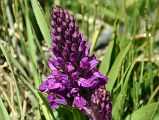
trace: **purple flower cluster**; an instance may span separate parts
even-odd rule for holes
[[[98,119],[99,120],[109,120],[111,119],[111,115],[112,107],[110,100],[110,96],[108,92],[106,91],[104,87],[102,89],[102,87],[96,90],[95,91],[92,95],[91,98],[92,105],[90,106],[93,107],[89,110],[91,110],[93,115],[91,115],[95,118],[93,119],[96,120],[97,117]]]
[[[95,117],[99,116],[97,111],[101,112],[107,116],[111,116],[109,113],[111,113],[111,103],[109,99],[109,95],[108,92],[101,93],[101,94],[105,94],[100,96],[100,90],[107,82],[107,78],[103,75],[97,70],[97,66],[99,62],[96,58],[95,55],[89,56],[90,45],[84,40],[84,36],[79,33],[79,29],[75,24],[75,20],[73,16],[72,16],[65,10],[58,6],[52,8],[51,19],[51,24],[52,28],[51,33],[53,40],[51,51],[54,53],[54,57],[49,58],[48,64],[52,72],[50,76],[39,87],[40,91],[48,93],[48,99],[47,97],[48,102],[52,109],[58,108],[58,105],[70,105],[84,111],[86,110],[93,109],[93,112],[95,112]],[[94,107],[89,106],[90,101],[92,97],[93,106],[97,105],[98,107],[96,110]],[[98,98],[104,100],[100,102],[102,102],[104,106],[99,107],[98,99]],[[102,96],[106,96],[103,99]],[[105,120],[103,119],[97,119],[100,120]],[[103,118],[109,118],[105,117]]]

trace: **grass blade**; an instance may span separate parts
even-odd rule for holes
[[[47,46],[50,47],[51,45],[52,38],[51,37],[49,28],[45,18],[44,14],[42,10],[42,8],[37,0],[31,0],[31,4],[33,9],[34,14],[40,29],[45,41],[46,41]]]
[[[159,114],[158,116],[159,110],[159,103],[157,102],[154,103],[146,105],[143,107],[133,112],[132,115],[128,116],[126,120],[158,120],[159,118]]]
[[[10,59],[11,61],[17,69],[19,69],[20,72],[27,78],[28,78],[28,75],[27,75],[25,70],[24,70],[22,66],[15,58],[10,55]]]
[[[99,70],[101,72],[105,75],[106,75],[109,69],[110,65],[111,57],[113,49],[114,44],[114,40],[111,40],[108,47],[106,49],[104,57],[100,65]]]
[[[56,119],[54,115],[52,110],[48,104],[48,103],[43,95],[39,92],[39,95],[41,99],[45,105],[45,106],[50,113],[53,119],[53,120],[57,120]]]
[[[0,120],[10,120],[10,118],[6,108],[5,107],[1,98],[0,99]]]
[[[31,27],[30,21],[28,15],[26,15],[26,24],[27,30],[28,44],[28,51],[31,57],[30,59],[32,60],[36,67],[37,67],[37,63],[36,60],[37,62],[36,53],[36,46],[35,45],[33,33]]]
[[[125,73],[124,77],[124,81],[125,81],[122,89],[119,94],[115,100],[113,107],[112,114],[113,118],[116,120],[122,116],[124,107],[125,100],[128,86],[128,82],[130,78],[130,76],[134,67],[136,62],[133,62],[129,67],[129,68]]]
[[[107,85],[106,86],[107,90],[110,92],[111,92],[116,80],[118,76],[118,73],[120,69],[122,62],[126,55],[130,47],[131,43],[130,41],[127,46],[125,48],[121,50],[116,59],[113,65],[112,66],[112,67],[108,75],[109,80]]]
[[[94,54],[93,53],[93,51],[97,42],[98,38],[99,35],[101,30],[101,26],[94,32],[93,37],[93,38],[90,50],[90,55]]]
[[[20,95],[17,83],[16,78],[13,71],[10,61],[10,59],[7,52],[3,46],[2,45],[1,43],[0,46],[0,47],[5,57],[10,69],[14,82],[16,92],[18,104],[19,109],[21,117],[23,116],[22,103],[20,96]]]

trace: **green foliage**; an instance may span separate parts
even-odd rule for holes
[[[91,46],[90,54],[96,53],[96,56],[102,61],[99,65],[99,70],[110,79],[109,80],[106,88],[111,94],[111,100],[113,105],[112,116],[112,120],[159,120],[159,104],[158,100],[159,92],[159,16],[159,0],[153,0],[89,0],[52,0],[48,1],[42,0],[16,0],[12,1],[6,0],[2,0],[0,3],[0,94],[0,120],[18,119],[25,120],[31,120],[34,118],[38,120],[88,120],[88,118],[80,111],[69,106],[59,106],[58,110],[52,111],[46,101],[46,95],[39,92],[38,88],[40,84],[50,73],[47,64],[47,60],[52,54],[49,50],[51,43],[50,25],[49,21],[51,8],[52,5],[58,4],[75,16],[78,25],[81,32],[85,34],[86,41],[93,44]],[[101,32],[105,30],[109,33],[106,35]],[[97,43],[99,43],[98,49],[96,49]]]
[[[0,119],[3,120],[10,120],[10,118],[6,108],[5,107],[5,106],[1,98],[0,99]]]
[[[127,120],[142,120],[140,119],[147,120],[158,120],[159,116],[158,111],[159,113],[159,105],[156,101],[156,103],[153,103],[140,108],[141,109],[139,109],[135,111],[130,115],[125,119]]]
[[[42,9],[40,5],[37,0],[31,0],[31,2],[34,14],[37,22],[39,26],[40,30],[41,31],[45,41],[46,41],[47,46],[50,47],[51,45],[51,36],[50,31],[48,27],[48,24],[46,20]]]

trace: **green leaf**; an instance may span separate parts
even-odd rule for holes
[[[58,114],[58,120],[74,120],[73,117],[72,111],[73,113],[72,109],[74,109],[70,106],[68,105],[66,106],[60,106],[57,108]]]
[[[23,68],[21,64],[13,57],[12,56],[11,54],[10,56],[9,56],[11,61],[17,69],[19,69],[20,72],[27,78],[28,78],[28,75],[27,75],[25,70]]]
[[[12,68],[9,55],[7,49],[5,49],[2,45],[1,43],[0,46],[0,47],[5,57],[10,69],[13,79],[15,87],[17,97],[18,105],[21,117],[23,117],[22,103],[20,95],[20,90],[19,92],[17,81],[15,80],[17,80],[14,74],[13,68]]]
[[[40,29],[45,41],[46,41],[46,43],[48,46],[49,48],[51,45],[51,41],[52,41],[49,28],[43,12],[42,8],[37,0],[31,0],[31,3],[35,17]]]
[[[78,110],[77,109],[73,109],[73,119],[76,120],[80,120],[80,114]]]
[[[76,108],[73,108],[72,110],[73,116],[73,120],[87,120],[87,117],[83,112]]]
[[[133,112],[131,115],[127,116],[126,120],[159,120],[159,103],[157,102],[154,103],[146,105],[143,107]]]
[[[114,44],[114,40],[111,40],[108,47],[107,47],[105,52],[104,57],[100,65],[99,70],[101,72],[105,75],[106,75],[109,69],[110,65],[111,57]]]
[[[93,35],[93,38],[90,50],[90,55],[94,54],[93,53],[93,51],[97,42],[101,29],[101,27],[100,25],[99,29],[96,30]]]
[[[10,120],[10,118],[6,108],[5,107],[1,98],[0,99],[0,120]]]
[[[26,17],[26,24],[27,30],[28,44],[28,51],[31,57],[32,58],[30,58],[37,68],[37,63],[36,60],[37,62],[36,53],[36,48],[34,40],[34,38],[31,26],[30,20],[27,14]]]
[[[50,107],[47,101],[43,95],[43,94],[39,92],[39,95],[45,106],[40,106],[42,107],[46,107],[47,109],[46,108],[47,112],[48,112],[50,113],[53,119],[54,120],[56,119],[51,108]],[[47,114],[48,114],[48,113],[47,113]]]
[[[106,84],[106,87],[109,92],[111,92],[114,85],[118,76],[118,75],[122,62],[126,55],[130,47],[131,43],[130,41],[127,46],[121,50],[116,59],[113,65],[112,64],[112,69],[111,67],[110,71],[108,75],[108,79],[109,79],[107,86]]]
[[[134,67],[136,62],[135,61],[127,68],[129,69],[125,72],[124,77],[124,84],[123,88],[120,89],[122,89],[119,94],[115,100],[113,107],[112,114],[113,118],[116,120],[122,116],[124,107],[125,100],[128,86],[128,82],[130,78],[130,76]]]
[[[36,54],[36,50],[35,41],[34,42],[35,39],[33,35],[33,32],[30,20],[28,14],[26,16],[26,24],[27,28],[28,42],[28,52],[29,58],[33,67],[33,76],[35,81],[35,85],[37,89],[38,88],[40,84],[41,80],[40,78],[40,74],[38,70],[39,70],[37,62]]]

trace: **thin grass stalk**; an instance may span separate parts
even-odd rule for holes
[[[13,69],[10,62],[9,57],[7,52],[2,45],[1,43],[0,46],[0,47],[5,57],[10,69],[13,79],[13,80],[15,87],[17,98],[19,111],[22,118],[23,116],[22,103],[21,101],[19,89],[18,87],[16,78],[14,74]]]
[[[145,28],[146,32],[147,46],[148,50],[147,48],[148,58],[148,69],[149,67],[148,71],[150,84],[151,95],[153,92],[153,80],[152,76],[153,78],[152,73],[152,65],[151,60],[152,54],[151,43],[149,35],[148,20],[148,10],[149,0],[146,0],[145,8],[144,12],[145,16]]]

